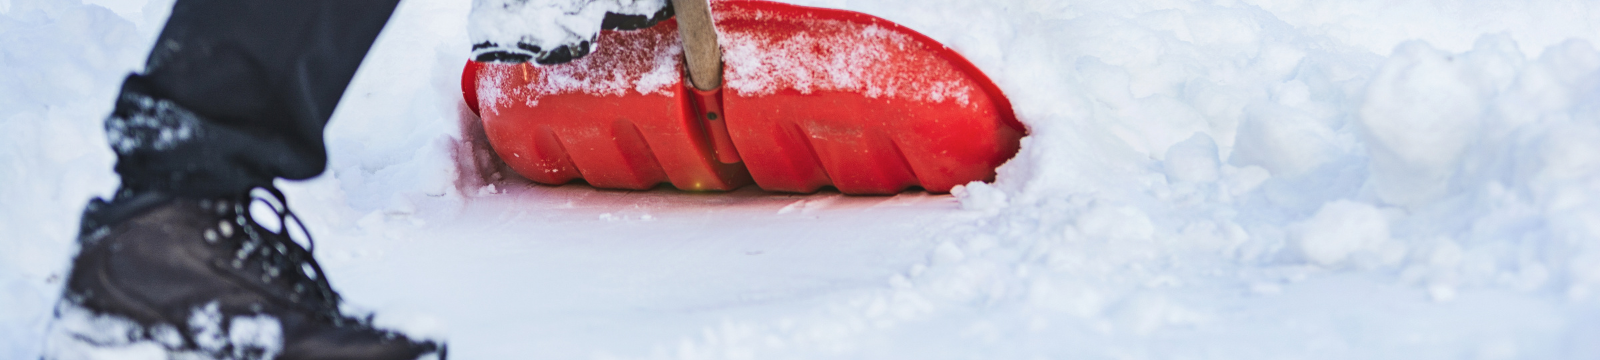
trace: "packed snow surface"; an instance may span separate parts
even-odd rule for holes
[[[802,0],[795,3],[862,11],[908,26],[960,51],[1005,90],[1030,135],[993,184],[970,183],[951,196],[907,193],[891,197],[766,194],[750,189],[724,194],[598,191],[579,185],[548,187],[476,173],[481,161],[458,90],[460,65],[469,56],[468,1],[407,0],[378,41],[329,126],[330,170],[319,179],[282,185],[317,240],[317,254],[352,311],[375,312],[378,324],[447,340],[458,358],[747,359],[797,358],[1434,359],[1600,359],[1600,168],[1600,4],[1585,0],[1162,1],[1158,0]],[[123,75],[138,68],[171,4],[167,0],[0,0],[0,261],[0,358],[36,358],[73,251],[78,212],[89,197],[109,194],[117,184],[102,126]]]

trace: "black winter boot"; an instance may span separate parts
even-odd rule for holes
[[[339,296],[331,287],[311,252],[290,237],[291,224],[299,226],[299,219],[287,210],[281,192],[268,188],[271,199],[245,194],[234,198],[194,199],[173,197],[151,191],[122,193],[110,204],[96,198],[84,212],[80,246],[48,339],[46,359],[110,358],[297,359],[391,359],[444,358],[444,347],[433,342],[414,340],[398,333],[373,328],[366,320],[349,317],[339,312]],[[278,232],[259,225],[249,210],[254,201],[266,202],[279,222]]]

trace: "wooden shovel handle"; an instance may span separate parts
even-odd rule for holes
[[[717,41],[717,35],[713,27],[708,0],[671,0],[675,10],[680,33],[684,44],[685,57],[689,70],[691,82],[695,88],[707,91],[720,88],[722,64],[720,48]]]

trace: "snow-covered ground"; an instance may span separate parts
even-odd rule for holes
[[[958,49],[999,83],[1033,133],[994,184],[973,184],[950,196],[909,193],[889,197],[771,195],[748,189],[728,194],[599,191],[576,185],[551,187],[477,178],[456,79],[467,53],[465,0],[406,0],[371,53],[328,129],[332,168],[320,179],[283,185],[318,242],[318,256],[354,311],[375,311],[378,323],[447,339],[456,358],[615,358],[714,359],[833,358],[1600,359],[1600,51],[1600,4],[1585,0],[1132,1],[1128,0],[803,0],[795,3],[863,11],[904,24]],[[122,75],[138,68],[171,3],[167,0],[0,0],[0,359],[36,358],[73,249],[78,212],[89,198],[115,189],[112,156],[99,129]]]

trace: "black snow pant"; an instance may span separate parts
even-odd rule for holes
[[[211,197],[238,195],[256,187],[270,187],[274,178],[307,179],[324,172],[327,160],[323,130],[354,73],[395,8],[399,0],[178,0],[141,73],[127,76],[113,113],[106,121],[107,136],[117,156],[116,172],[122,177],[122,188],[131,191],[157,191],[180,196]]]

